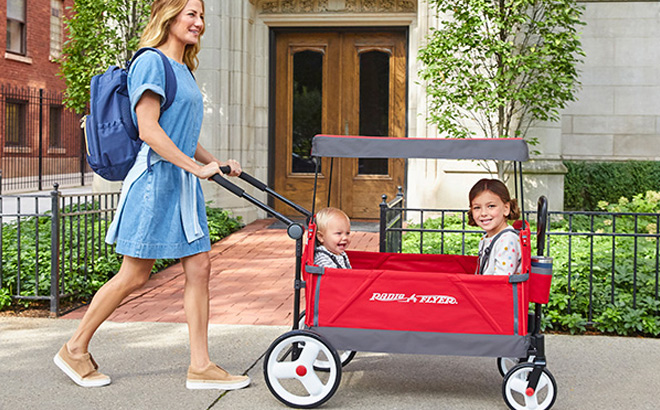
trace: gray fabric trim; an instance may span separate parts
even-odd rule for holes
[[[322,275],[317,277],[317,282],[315,291],[313,319],[313,326],[318,326],[319,306],[319,299]]]
[[[323,267],[319,267],[312,265],[305,265],[305,271],[311,274],[322,275],[324,274],[324,269]]]
[[[544,267],[532,264],[532,273],[546,275],[552,275],[553,271],[552,268],[552,264],[550,264],[550,267]]]
[[[530,343],[530,336],[474,334],[464,334],[425,332],[417,332],[365,329],[322,327],[315,327],[311,329],[325,337],[335,349],[368,352],[376,352],[418,354],[431,354],[465,356],[504,357],[526,357]]]
[[[528,145],[524,140],[512,138],[494,139],[489,138],[469,139],[437,138],[410,138],[354,137],[318,135],[313,138],[312,155],[323,157],[370,158],[429,158],[452,159],[478,159],[525,161],[529,159]]]
[[[509,275],[509,283],[518,283],[527,281],[529,278],[529,274],[512,274],[514,275]]]
[[[537,274],[548,275],[552,275],[553,261],[552,257],[538,256],[533,256],[531,262],[531,269],[533,273]]]
[[[518,335],[519,318],[518,311],[517,306],[518,308],[517,282],[512,284],[513,294],[513,306],[514,328],[514,335]]]

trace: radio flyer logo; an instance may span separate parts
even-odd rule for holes
[[[370,301],[385,302],[412,303],[427,304],[458,305],[458,302],[455,297],[443,295],[421,295],[413,294],[409,296],[399,293],[382,293],[374,292],[369,300]]]

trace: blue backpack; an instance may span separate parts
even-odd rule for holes
[[[165,70],[165,86],[166,102],[161,108],[161,115],[172,103],[176,94],[177,88],[176,78],[170,63],[165,55],[155,48],[146,47],[138,50],[127,64],[125,69],[115,66],[110,66],[105,73],[94,76],[91,81],[90,90],[90,113],[84,120],[84,126],[87,151],[87,161],[94,172],[107,180],[114,181],[123,181],[134,163],[142,143],[138,136],[138,131],[131,118],[131,108],[127,86],[127,76],[130,65],[139,55],[148,50],[157,52],[162,59]]]

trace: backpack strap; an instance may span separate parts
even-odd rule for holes
[[[515,228],[508,227],[503,230],[497,234],[493,238],[491,242],[488,247],[486,247],[483,251],[479,253],[478,260],[479,264],[476,274],[483,274],[484,269],[488,261],[490,253],[493,247],[496,242],[505,232],[510,231],[518,232]]]
[[[161,114],[171,106],[176,95],[177,89],[177,83],[175,75],[170,62],[167,57],[161,51],[156,48],[150,47],[143,47],[136,51],[131,60],[127,64],[126,70],[128,70],[133,62],[143,53],[147,51],[154,51],[160,56],[164,66],[165,76],[165,96],[166,100],[160,111]]]
[[[172,105],[177,92],[177,83],[175,75],[170,62],[165,54],[156,48],[150,47],[143,47],[136,51],[131,59],[127,64],[126,70],[129,70],[131,64],[143,53],[147,51],[154,51],[159,55],[163,63],[165,74],[165,103],[160,108],[160,115]],[[151,154],[152,150],[150,149],[147,155],[147,169],[149,173],[151,170]]]

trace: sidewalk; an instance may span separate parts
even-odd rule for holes
[[[292,326],[293,291],[295,260],[295,241],[289,238],[284,229],[268,229],[275,219],[256,220],[241,230],[214,244],[211,249],[210,308],[210,324],[231,324]],[[115,322],[155,322],[186,323],[183,308],[183,291],[185,276],[181,265],[177,264],[153,275],[145,287],[130,295],[108,320]],[[353,231],[351,249],[373,251],[378,251],[378,233]],[[81,319],[87,308],[80,308],[62,317],[66,319]]]
[[[268,390],[263,375],[263,356],[272,342],[290,329],[293,291],[294,241],[288,238],[284,230],[267,228],[273,220],[261,220],[215,244],[212,250],[212,310],[209,334],[211,357],[230,371],[248,374],[252,379],[251,387],[237,391],[190,391],[185,388],[185,376],[188,363],[188,336],[181,306],[183,275],[180,267],[174,266],[153,276],[145,288],[130,297],[109,320],[100,327],[90,347],[103,372],[111,376],[114,382],[106,388],[84,389],[75,385],[54,366],[52,357],[75,329],[82,311],[75,311],[59,319],[0,318],[0,409],[207,409],[255,410],[286,409]],[[416,409],[485,410],[507,408],[501,396],[502,381],[493,358],[459,357],[360,353],[342,372],[342,382],[336,394],[321,409],[401,410]],[[558,383],[558,397],[553,409],[611,409],[644,410],[657,408],[656,386],[660,385],[658,366],[660,339],[593,336],[546,335],[548,367]],[[377,233],[356,232],[351,248],[358,250],[376,250]]]

